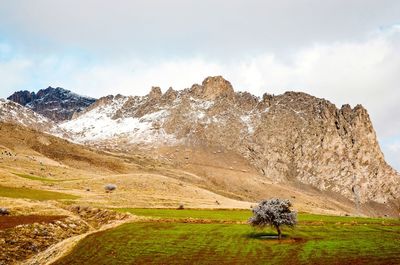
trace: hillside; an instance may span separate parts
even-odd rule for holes
[[[18,189],[25,188],[37,190],[61,191],[78,197],[74,202],[79,204],[115,207],[139,207],[150,206],[155,207],[178,206],[181,202],[190,207],[211,207],[218,206],[214,201],[219,200],[222,207],[248,207],[249,203],[245,203],[219,195],[197,186],[184,176],[191,174],[175,169],[168,165],[139,154],[130,155],[91,150],[82,146],[70,143],[64,140],[23,127],[11,124],[0,123],[0,130],[2,134],[0,141],[1,154],[0,167],[1,187],[16,188],[14,198],[18,198]],[[114,194],[105,193],[104,186],[109,183],[117,184],[118,189]],[[1,206],[8,206],[7,198],[1,198]],[[19,208],[22,208],[22,202]]]
[[[98,151],[79,145],[73,144],[65,140],[27,128],[12,124],[0,123],[0,130],[2,134],[0,141],[1,154],[0,165],[0,176],[2,180],[1,187],[24,188],[51,191],[61,191],[78,197],[74,202],[87,205],[107,207],[176,207],[181,203],[187,207],[208,208],[248,208],[251,201],[256,201],[271,195],[290,198],[296,202],[298,209],[320,213],[344,214],[354,212],[352,203],[343,198],[338,202],[338,198],[304,187],[274,184],[260,177],[246,160],[231,152],[226,152],[213,154],[210,150],[193,150],[189,149],[177,150],[157,150],[158,159],[154,159],[156,153],[142,152],[122,153]],[[117,184],[118,190],[112,194],[104,192],[104,186],[109,183]],[[367,214],[379,214],[379,210],[366,207]],[[172,162],[166,159],[171,152],[176,156]],[[234,161],[237,168],[231,168],[228,161]],[[2,205],[7,205],[7,199],[1,198]],[[194,160],[185,159],[189,154]],[[18,191],[14,198],[18,198]],[[212,163],[209,157],[213,156]]]

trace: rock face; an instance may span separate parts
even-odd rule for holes
[[[171,87],[164,95],[159,88],[153,88],[148,96],[140,97],[109,96],[101,99],[70,121],[60,124],[60,127],[69,132],[71,139],[85,143],[108,143],[113,146],[141,145],[154,146],[172,145],[197,146],[213,146],[236,152],[248,159],[259,171],[264,178],[276,182],[299,182],[311,185],[321,190],[331,191],[342,195],[358,203],[365,203],[371,201],[383,203],[400,198],[400,175],[386,163],[377,141],[376,136],[367,111],[361,105],[351,108],[348,104],[339,109],[329,101],[311,96],[304,93],[290,92],[276,96],[265,94],[261,99],[246,92],[234,92],[232,85],[221,76],[206,78],[201,85],[195,84],[191,88],[176,92]]]
[[[152,87],[151,91],[149,93],[148,97],[151,99],[160,99],[162,95],[162,93],[160,87]]]
[[[196,84],[192,86],[191,91],[194,95],[200,98],[208,100],[213,100],[224,97],[225,98],[229,99],[233,99],[234,97],[234,91],[232,86],[229,81],[225,80],[222,76],[218,76],[214,77],[209,77],[207,78],[203,81],[201,86]]]
[[[42,115],[56,122],[70,120],[75,112],[80,112],[95,102],[95,99],[87,97],[80,96],[68,90],[61,88],[48,87],[48,88],[40,90],[36,93],[27,91],[22,91],[16,92],[8,98],[10,100],[25,106]]]

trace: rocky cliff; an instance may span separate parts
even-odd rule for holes
[[[48,88],[40,90],[36,93],[35,92],[23,91],[16,92],[8,98],[10,100],[25,106],[42,115],[56,122],[64,121],[71,119],[74,113],[82,111],[94,102],[95,102],[95,99],[81,96],[59,87],[55,88],[49,86]]]
[[[277,182],[299,182],[311,185],[321,190],[331,191],[340,194],[357,203],[372,201],[381,203],[400,198],[400,176],[385,161],[377,141],[376,136],[367,111],[361,105],[351,108],[348,104],[338,108],[327,100],[317,98],[304,93],[290,92],[277,96],[265,94],[261,99],[246,92],[235,92],[230,83],[221,77],[207,77],[203,82],[181,91],[176,91],[171,88],[163,94],[159,88],[153,87],[150,93],[143,97],[108,96],[101,99],[71,120],[59,125],[68,132],[71,139],[84,143],[108,143],[113,146],[141,145],[154,146],[170,145],[199,146],[212,146],[236,152],[249,160],[264,178]]]

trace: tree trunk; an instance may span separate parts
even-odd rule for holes
[[[278,239],[282,239],[281,238],[282,234],[281,236],[281,231],[279,226],[275,226],[276,229],[278,233]]]

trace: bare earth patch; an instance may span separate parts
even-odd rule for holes
[[[66,216],[53,216],[33,215],[27,215],[23,216],[0,216],[0,229],[3,229],[12,228],[19,225],[23,225],[37,223],[50,223],[54,222],[58,220],[61,220],[66,218]]]

